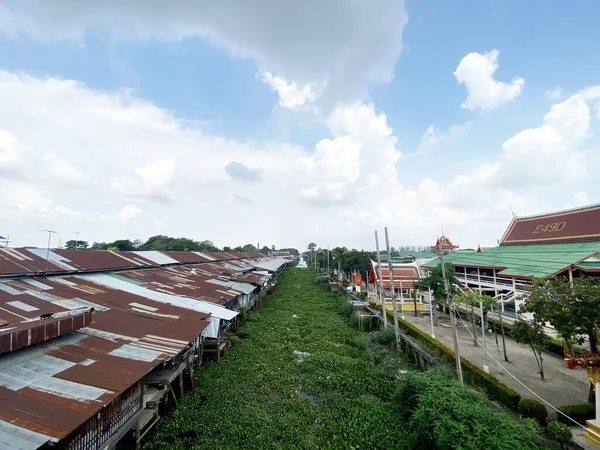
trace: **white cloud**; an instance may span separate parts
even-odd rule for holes
[[[74,186],[84,186],[90,181],[89,177],[70,162],[63,159],[54,153],[46,153],[43,158],[45,169],[42,176],[62,184]]]
[[[482,54],[475,52],[470,53],[463,57],[455,71],[454,74],[458,82],[466,86],[468,93],[468,97],[462,105],[462,108],[473,111],[478,109],[485,110],[492,110],[507,103],[520,95],[526,81],[520,77],[515,78],[509,83],[495,80],[494,75],[498,68],[498,58],[499,54],[498,50],[493,50]]]
[[[12,214],[21,215],[28,220],[41,220],[40,225],[43,225],[44,220],[51,220],[59,218],[73,218],[81,220],[94,220],[94,215],[81,211],[76,211],[63,205],[58,204],[52,199],[46,196],[37,186],[23,182],[12,182],[3,186],[2,193],[0,197],[0,204],[9,209]]]
[[[557,87],[555,88],[550,90],[546,92],[546,95],[549,99],[554,100],[559,100],[562,96],[562,89],[561,87]]]
[[[573,194],[572,205],[569,206],[577,207],[582,206],[589,205],[593,203],[589,196],[586,192],[582,191],[580,191]]]
[[[132,220],[142,213],[142,209],[134,205],[126,205],[118,212],[117,217],[119,219],[126,222]]]
[[[429,147],[449,142],[467,133],[471,130],[473,124],[470,120],[462,124],[455,124],[450,127],[447,132],[441,132],[438,128],[431,124],[426,130],[421,139],[421,147]]]
[[[2,188],[2,203],[7,206],[15,208],[28,215],[35,214],[50,214],[54,208],[54,201],[44,196],[36,186],[24,183],[11,183]]]
[[[270,87],[273,91],[277,92],[279,99],[279,105],[285,108],[296,109],[314,101],[317,96],[314,90],[313,84],[309,83],[300,87],[294,82],[289,83],[281,77],[273,76],[269,71],[265,71],[259,74],[259,79]]]
[[[19,146],[19,142],[16,137],[4,130],[0,130],[0,176],[8,176],[17,175],[21,169],[21,152]]]
[[[393,77],[394,67],[402,49],[402,32],[408,20],[403,0],[379,0],[363,1],[331,0],[324,2],[317,0],[264,0],[249,7],[247,0],[233,0],[225,2],[188,0],[129,2],[113,0],[87,0],[83,3],[69,0],[19,0],[4,2],[5,6],[0,5],[0,32],[12,37],[24,36],[46,42],[66,42],[85,45],[87,35],[108,36],[113,41],[144,42],[154,40],[175,42],[197,38],[203,39],[234,56],[253,60],[261,67],[265,67],[282,79],[301,87],[312,83],[325,87],[319,100],[328,109],[345,100],[355,100],[363,97],[369,85],[389,82]]]
[[[491,244],[501,234],[510,217],[510,207],[522,214],[567,206],[583,189],[582,182],[587,182],[585,192],[598,192],[598,182],[590,175],[599,169],[591,162],[587,146],[595,124],[590,109],[600,97],[600,88],[587,89],[552,107],[538,127],[520,131],[503,143],[491,142],[496,152],[472,169],[449,167],[445,182],[427,173],[413,186],[402,182],[405,167],[400,153],[401,145],[387,121],[387,117],[371,104],[353,103],[337,106],[325,121],[330,133],[311,149],[275,142],[243,142],[207,133],[152,104],[129,93],[94,90],[73,81],[28,76],[0,71],[0,122],[8,134],[19,138],[17,149],[36,154],[52,153],[76,167],[86,168],[95,180],[83,189],[70,189],[40,176],[47,168],[42,158],[33,158],[24,168],[28,183],[19,183],[0,176],[0,223],[9,228],[14,245],[45,245],[43,234],[29,235],[22,230],[55,229],[65,234],[79,229],[91,241],[110,241],[121,238],[146,238],[156,233],[212,240],[219,246],[258,241],[283,246],[304,246],[312,240],[323,246],[343,245],[372,248],[373,229],[389,225],[394,243],[431,243],[443,223],[447,233],[461,245]],[[232,180],[224,168],[233,161],[253,170],[261,167],[261,183],[241,183]],[[81,152],[81,142],[86,142],[85,153]]]
[[[120,178],[114,177],[110,179],[110,185],[125,197],[166,202],[175,202],[177,198],[172,186],[174,181],[176,164],[172,159],[165,159],[155,163],[143,166],[135,169],[135,177],[125,176]]]

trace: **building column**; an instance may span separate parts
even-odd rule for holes
[[[573,269],[571,269],[573,268],[569,269],[568,274],[569,272],[569,282],[572,287],[573,283]]]
[[[516,282],[515,278],[512,278],[512,282],[514,297],[515,311],[515,315],[518,316],[520,310],[520,306],[518,302],[517,295],[516,286]]]
[[[477,276],[479,288],[479,292],[482,293],[481,276],[480,272],[480,268],[478,266],[477,271]]]
[[[497,284],[496,273],[496,269],[491,269],[493,270],[493,274],[494,290],[494,295],[495,297],[498,296]]]

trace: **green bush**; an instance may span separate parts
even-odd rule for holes
[[[534,399],[521,399],[518,404],[518,412],[521,413],[523,417],[528,418],[533,418],[537,420],[543,426],[548,416],[548,412],[546,408],[543,404],[538,401]]]
[[[343,301],[343,303],[339,306],[338,311],[342,316],[348,320],[353,314],[353,308],[352,304],[348,301]]]
[[[450,371],[438,369],[421,372],[412,372],[400,383],[399,388],[394,397],[402,420],[407,422],[407,448],[447,450],[454,449],[484,449],[488,450],[509,448],[513,450],[543,448],[538,425],[531,419],[517,420],[503,412],[495,411],[484,401],[458,384]]]
[[[595,403],[582,403],[584,404],[565,405],[559,408],[559,413],[556,415],[559,422],[566,424],[570,426],[578,424],[585,425],[587,420],[595,419]],[[573,419],[576,423],[564,416],[566,415]],[[560,414],[561,411],[564,414]]]
[[[492,376],[463,358],[461,358],[464,380],[483,389],[491,398],[499,402],[510,409],[516,411],[521,397],[517,392],[511,389]],[[398,320],[405,333],[421,341],[425,341],[434,355],[448,362],[455,361],[455,355],[454,351],[438,341],[408,322],[401,319]]]
[[[391,346],[395,341],[395,332],[393,328],[389,327],[383,330],[372,333],[370,336],[371,341],[376,344],[384,346]]]
[[[548,423],[547,430],[550,437],[555,440],[561,445],[561,449],[565,449],[566,445],[570,443],[572,439],[572,433],[570,429],[566,424],[557,421],[553,421]]]

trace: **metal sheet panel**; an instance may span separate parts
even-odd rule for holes
[[[144,258],[154,262],[159,265],[177,264],[179,261],[170,257],[167,255],[158,251],[135,251],[131,253],[133,253]]]
[[[50,436],[28,430],[28,429],[17,426],[6,421],[0,420],[0,447],[4,450],[27,450],[36,449],[52,439]]]
[[[74,363],[43,354],[31,359],[19,360],[24,356],[20,352],[5,355],[0,365],[0,386],[4,386],[15,391],[40,381],[47,377],[55,375],[73,366]]]
[[[51,377],[42,380],[33,385],[29,386],[33,389],[77,400],[96,400],[110,391],[83,384]]]
[[[104,274],[91,274],[79,276],[85,279],[91,280],[110,287],[139,295],[151,299],[160,303],[167,303],[182,308],[196,311],[209,313],[216,317],[227,320],[232,320],[238,313],[219,306],[209,302],[182,297],[156,291],[127,283]]]
[[[142,361],[149,362],[159,359],[163,352],[158,351],[140,347],[129,344],[126,344],[110,352],[109,355],[113,356]]]

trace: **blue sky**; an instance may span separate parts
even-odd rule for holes
[[[257,241],[299,246],[308,240],[352,247],[370,247],[372,229],[386,225],[397,230],[399,244],[432,243],[441,225],[465,246],[493,243],[510,219],[510,206],[520,215],[596,201],[596,183],[588,172],[598,163],[596,97],[600,60],[595,56],[600,38],[596,20],[600,7],[595,1],[579,2],[577,9],[559,1],[471,1],[463,3],[401,0],[305,2],[261,0],[250,10],[239,0],[209,6],[178,0],[168,10],[158,2],[128,5],[94,0],[74,6],[67,1],[0,1],[0,70],[5,71],[0,89],[5,105],[0,115],[5,156],[0,153],[4,210],[2,235],[27,226],[15,243],[38,245],[37,228],[80,228],[90,241],[163,234],[186,235],[228,246]],[[244,225],[220,227],[204,217],[219,217],[237,223],[241,214]],[[249,177],[224,169],[234,162],[261,176]],[[552,128],[539,128],[554,104],[557,117]],[[460,82],[455,74],[460,64],[471,85]],[[501,145],[514,137],[512,151],[505,155]],[[199,204],[195,224],[186,220]],[[471,109],[461,106],[474,91]],[[562,130],[563,123],[575,123],[576,129]],[[496,63],[490,78],[480,75]],[[292,90],[277,91],[276,82]],[[5,104],[17,101],[17,111]],[[430,140],[423,136],[430,126]]]

